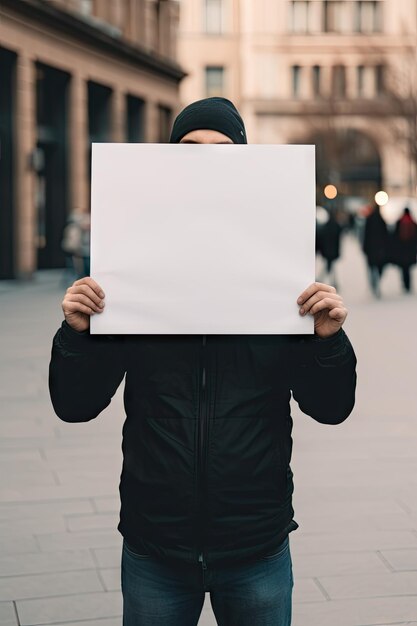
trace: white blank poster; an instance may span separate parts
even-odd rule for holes
[[[96,334],[313,334],[312,316],[302,318],[298,312],[297,297],[315,278],[315,172],[314,145],[106,144],[92,144],[91,277],[105,290],[105,312],[91,316],[90,333]]]

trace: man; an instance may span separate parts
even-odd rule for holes
[[[417,258],[417,224],[414,220],[408,207],[405,207],[401,218],[396,222],[394,232],[395,260],[401,270],[403,288],[406,293],[412,292],[412,281],[411,270],[412,266],[416,264]]]
[[[376,299],[381,297],[380,283],[383,271],[388,261],[388,255],[389,235],[387,225],[381,214],[380,206],[375,203],[373,210],[367,217],[365,223],[364,235],[362,247],[367,259],[369,280],[371,289]]]
[[[84,277],[69,287],[62,303],[65,318],[53,341],[49,383],[53,407],[60,418],[71,423],[92,420],[109,404],[126,372],[124,400],[127,417],[123,429],[123,467],[120,484],[121,506],[119,530],[123,536],[122,587],[124,606],[124,626],[196,626],[207,590],[219,626],[289,626],[291,619],[292,570],[288,534],[299,526],[293,519],[292,496],[290,391],[305,412],[321,423],[336,424],[347,418],[353,408],[356,381],[354,352],[342,327],[348,311],[334,288],[317,282],[307,288],[294,304],[295,314],[314,315],[315,335],[300,336],[258,335],[108,336],[89,335],[89,317],[104,310],[104,288],[89,277]],[[176,117],[171,136],[171,143],[247,144],[244,123],[232,103],[222,98],[211,98],[190,104]]]

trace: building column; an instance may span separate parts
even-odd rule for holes
[[[37,266],[37,221],[35,199],[35,173],[30,161],[36,146],[36,83],[35,64],[32,58],[19,54],[16,63],[16,125],[17,141],[16,160],[16,210],[15,221],[16,243],[16,277],[23,280],[30,279]]]
[[[88,211],[89,201],[87,196],[89,187],[87,179],[88,171],[87,165],[88,127],[88,97],[87,82],[83,76],[77,73],[72,76],[70,84],[70,194],[70,205],[72,210]]]
[[[319,2],[310,2],[309,9],[310,13],[309,18],[309,32],[314,33],[321,33],[323,30],[323,3]]]
[[[119,89],[115,88],[112,94],[112,142],[122,142],[126,141],[126,101],[125,94]]]

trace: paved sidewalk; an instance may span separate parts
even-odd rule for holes
[[[401,295],[399,277],[394,268],[388,268],[382,284],[383,300],[375,301],[367,290],[364,264],[355,241],[349,238],[344,245],[344,260],[338,264],[340,286],[350,310],[346,328],[358,355],[359,386],[356,410],[344,424],[334,427],[317,424],[294,408],[294,448],[292,465],[295,477],[295,510],[300,529],[290,535],[295,578],[293,626],[362,626],[417,623],[417,403],[415,391],[417,368],[417,296]],[[61,302],[64,292],[59,271],[38,272],[35,282],[21,286],[11,281],[0,282],[1,321],[0,424],[0,626],[61,624],[83,626],[117,626],[121,625],[120,562],[121,537],[116,529],[119,507],[118,486],[121,464],[121,429],[124,416],[121,387],[108,409],[97,419],[85,424],[65,424],[56,417],[48,399],[47,378],[52,336],[62,321]],[[199,626],[213,626],[215,622],[207,595]]]

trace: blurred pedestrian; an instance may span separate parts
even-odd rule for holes
[[[363,243],[363,250],[367,258],[370,286],[372,291],[376,297],[380,298],[380,281],[384,268],[388,261],[388,232],[387,225],[381,214],[379,205],[375,204],[373,211],[366,218]]]
[[[80,225],[81,233],[79,251],[78,253],[81,260],[81,269],[80,273],[79,278],[85,277],[90,275],[90,230],[91,222],[89,213],[83,213],[80,221]]]
[[[404,291],[408,292],[412,292],[411,277],[411,267],[416,264],[417,250],[417,224],[411,215],[409,208],[405,207],[402,217],[396,222],[394,236],[395,261],[402,271],[402,279]]]
[[[316,226],[315,245],[315,249],[316,255],[321,254],[321,236],[323,227],[329,219],[329,215],[327,210],[321,206],[316,206]]]
[[[80,214],[78,211],[72,211],[68,216],[63,232],[61,243],[61,247],[65,256],[65,269],[62,278],[62,285],[65,287],[79,277],[79,272],[76,259],[80,249],[81,243],[81,237]]]
[[[327,282],[337,288],[337,284],[334,263],[340,256],[340,241],[342,229],[333,211],[329,211],[329,218],[326,223],[321,226],[320,233],[320,252],[325,262],[325,266],[319,279],[322,282]],[[325,280],[327,274],[327,280]]]

